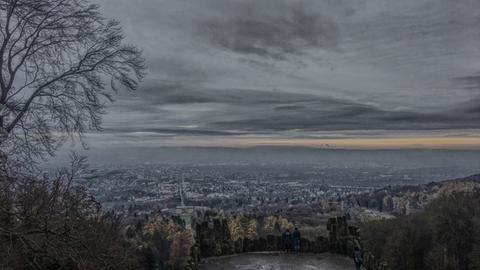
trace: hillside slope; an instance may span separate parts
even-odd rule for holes
[[[397,214],[410,214],[415,213],[424,208],[433,200],[442,196],[460,192],[470,191],[480,187],[480,174],[476,174],[468,177],[438,182],[432,182],[428,184],[411,186],[389,186],[372,192],[367,194],[357,195],[353,195],[347,199],[347,203],[353,207],[357,206],[374,209],[383,212]]]

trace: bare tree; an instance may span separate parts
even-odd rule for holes
[[[82,186],[75,183],[74,179],[85,167],[85,158],[73,154],[70,167],[60,171],[54,178],[39,179],[26,177],[17,177],[5,180],[5,176],[0,175],[0,269],[135,269],[139,269],[134,248],[126,243],[123,237],[123,225],[121,217],[111,212],[104,212],[94,198],[90,196]]]
[[[120,88],[135,90],[145,74],[145,65],[140,51],[133,46],[124,45],[121,29],[117,21],[107,20],[100,14],[98,5],[90,4],[88,0],[0,0],[0,132],[3,136],[0,140],[0,147],[7,156],[20,156],[32,160],[52,153],[68,138],[77,135],[82,143],[82,134],[89,130],[101,130],[101,118],[106,102],[112,101],[111,90],[116,91]]]

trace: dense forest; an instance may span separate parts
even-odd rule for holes
[[[460,192],[440,197],[431,202],[424,211],[415,214],[402,216],[394,219],[379,221],[374,221],[363,224],[361,229],[362,241],[366,249],[377,258],[387,262],[390,269],[401,270],[427,269],[438,270],[457,270],[480,269],[480,190],[477,189],[469,192]]]

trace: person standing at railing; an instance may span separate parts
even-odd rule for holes
[[[296,229],[295,227],[293,234],[292,233],[293,243],[293,247],[295,252],[300,252],[301,246],[301,234],[297,227]]]

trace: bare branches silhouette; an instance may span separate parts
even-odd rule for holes
[[[136,47],[123,44],[123,35],[118,22],[105,19],[99,11],[99,6],[91,4],[86,0],[0,0],[0,129],[2,134],[1,147],[7,156],[17,156],[30,161],[53,153],[67,138],[78,135],[83,145],[82,135],[89,130],[101,130],[101,118],[106,102],[112,100],[112,90],[116,91],[120,88],[135,90],[145,74],[145,64],[140,52]]]

